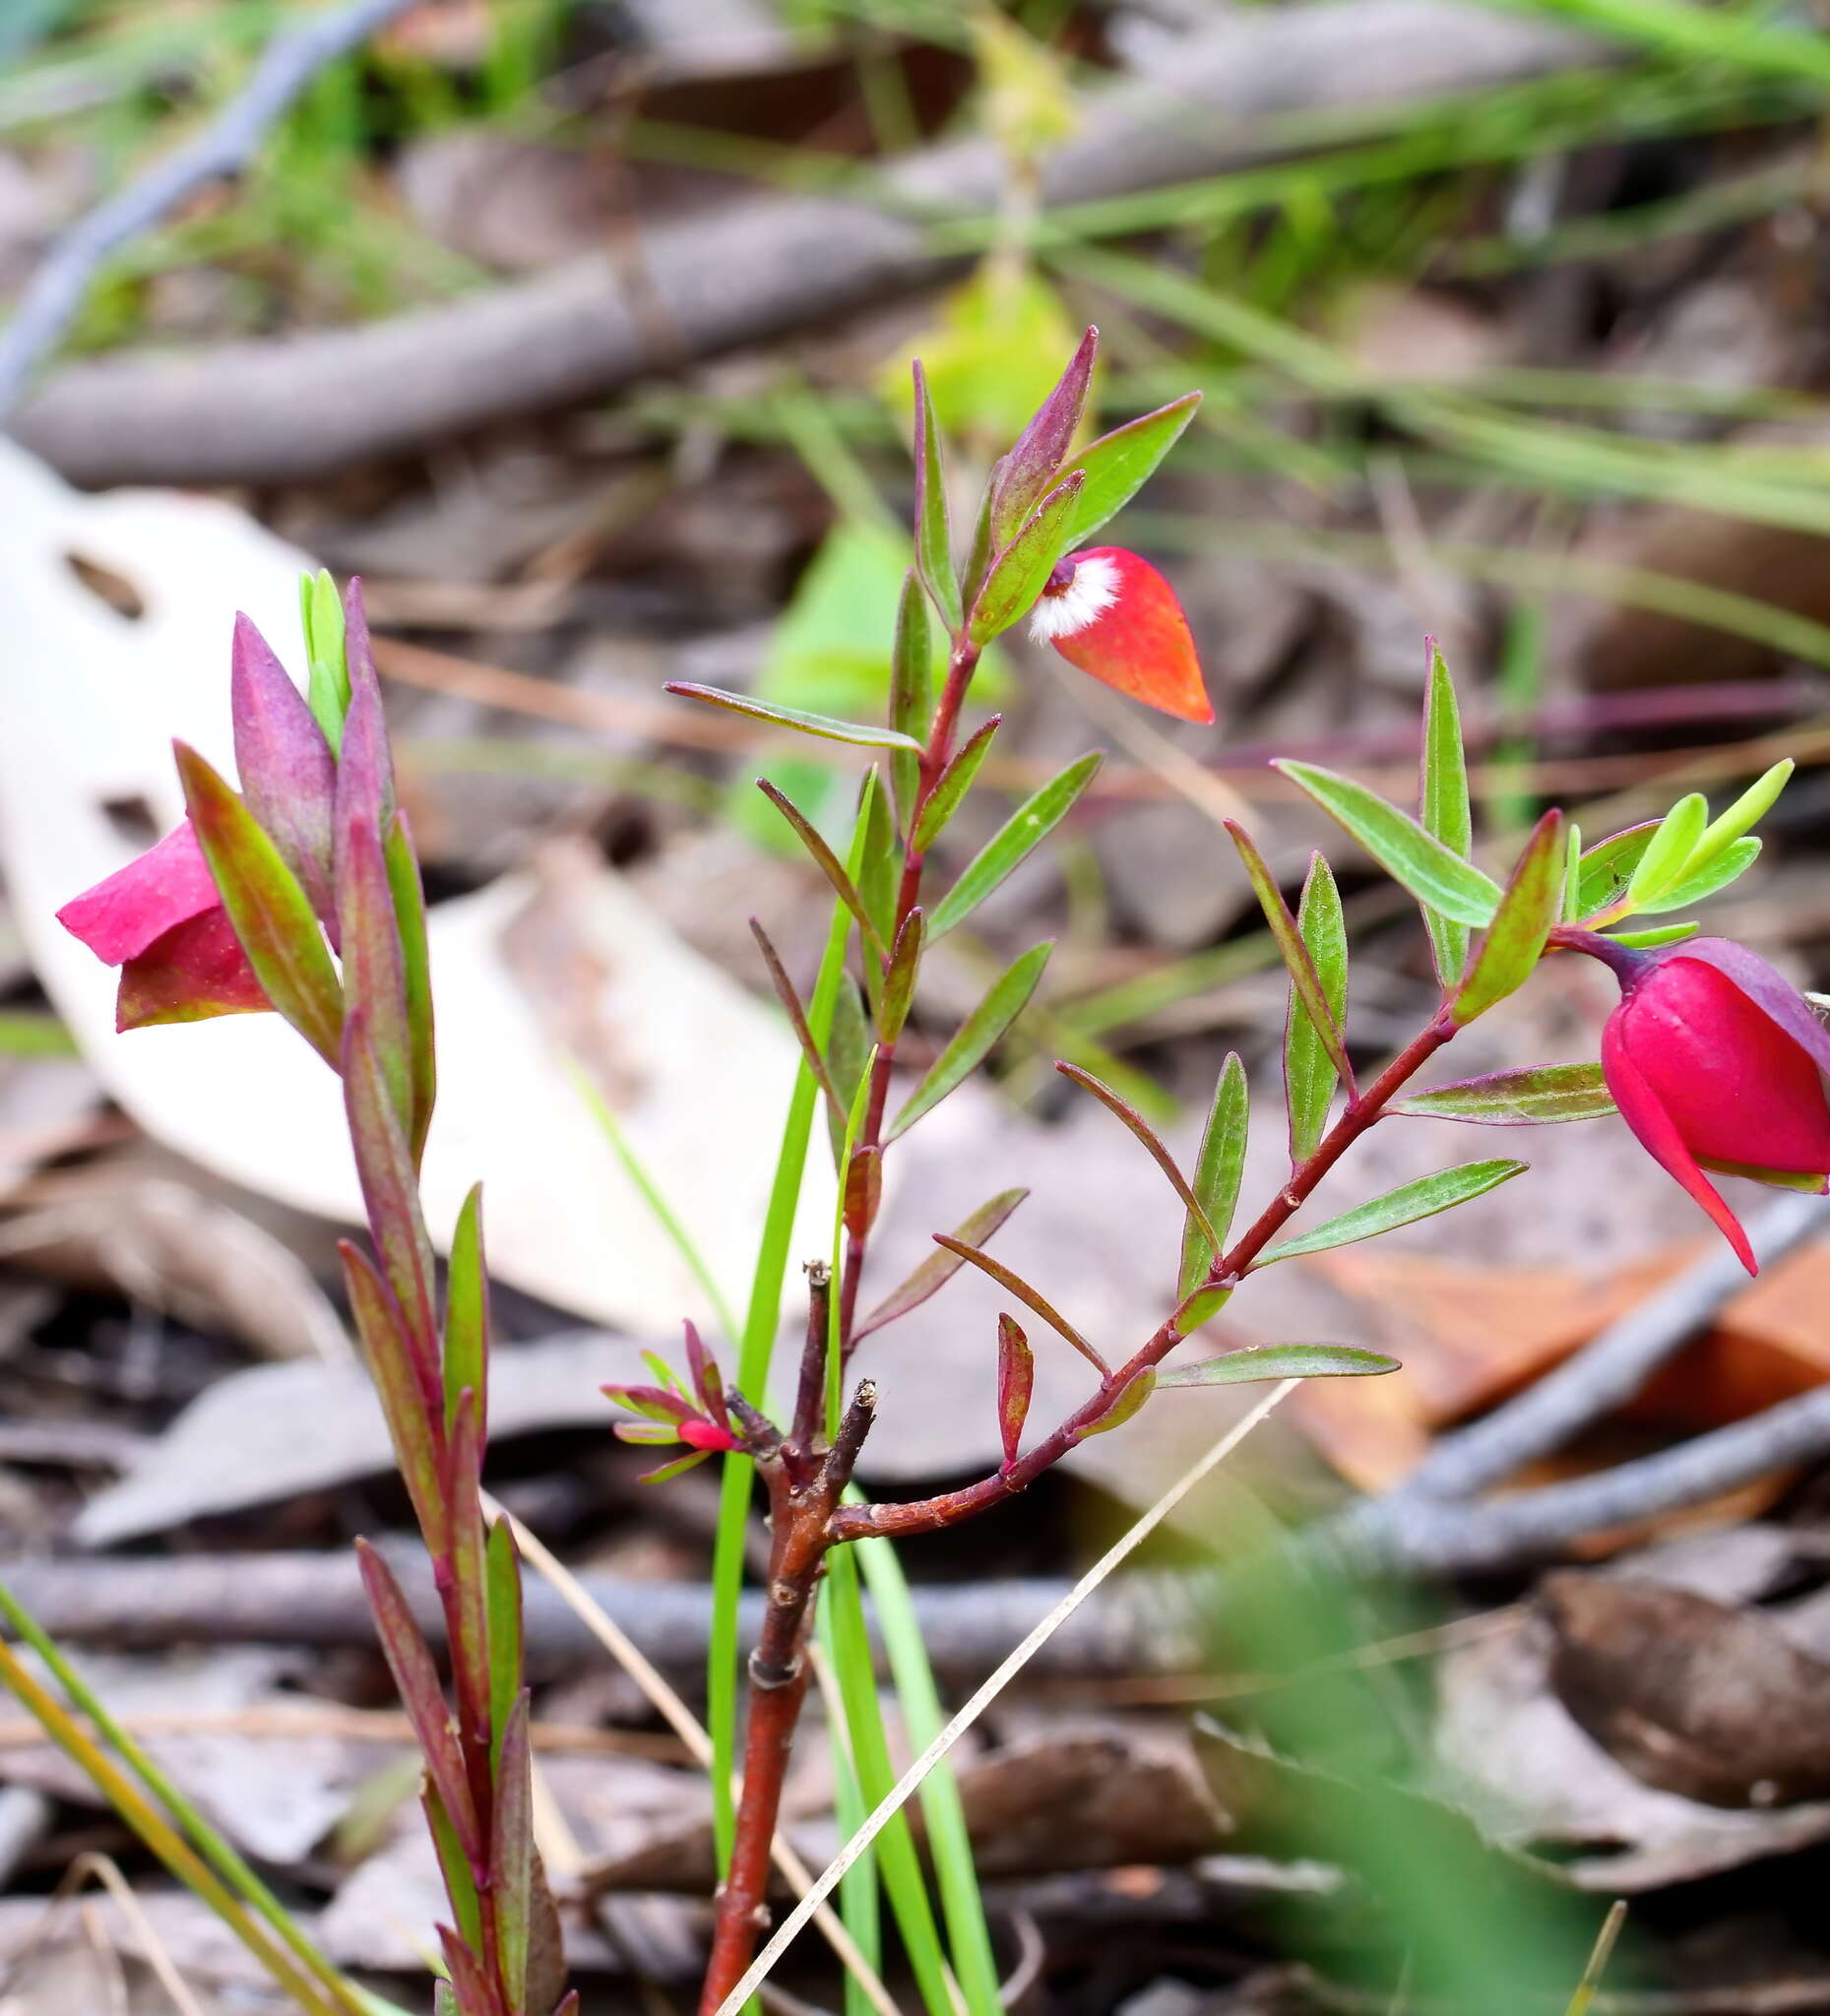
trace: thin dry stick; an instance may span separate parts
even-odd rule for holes
[[[410,0],[356,0],[339,12],[315,13],[269,43],[245,88],[185,145],[89,212],[57,240],[33,276],[0,341],[0,415],[17,400],[35,364],[55,346],[77,315],[96,270],[110,253],[154,224],[201,186],[244,169],[269,132],[310,82],[331,63],[355,48],[410,5]]]
[[[1051,1612],[1011,1653],[925,1748],[822,1873],[718,2009],[717,2016],[736,2016],[816,1910],[927,1776],[1047,1640],[1163,1521],[1300,1382],[1285,1379],[1226,1433],[1084,1574]]]
[[[548,1582],[637,1684],[703,1769],[711,1769],[714,1755],[710,1737],[680,1696],[573,1575],[530,1529],[485,1492],[482,1505],[489,1518],[507,1521],[521,1553]],[[800,1924],[810,1914],[844,1967],[859,1984],[880,2016],[901,2016],[880,1978],[835,1914],[824,1906],[825,1891],[806,1905],[814,1886],[813,1873],[779,1832],[772,1843],[772,1858],[783,1876],[802,1900],[791,1922]]]
[[[47,1922],[59,1903],[75,1893],[87,1877],[94,1876],[110,1894],[139,1942],[141,1955],[181,2016],[204,2016],[202,2009],[158,1935],[133,1889],[112,1858],[95,1852],[84,1852],[71,1862],[47,1910]]]

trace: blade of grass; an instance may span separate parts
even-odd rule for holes
[[[1,1582],[0,1610],[14,1633],[36,1653],[77,1710],[88,1718],[100,1739],[115,1751],[151,1796],[160,1803],[215,1870],[271,1927],[341,2007],[356,2016],[372,2016],[377,2004],[344,1975],[299,1929],[284,1907],[233,1847],[214,1827],[107,1709],[56,1644]]]
[[[1180,1477],[1075,1584],[1071,1590],[1006,1658],[920,1753],[771,1938],[715,2016],[733,2016],[756,1990],[808,1921],[815,1900],[824,1901],[855,1857],[866,1850],[933,1769],[1055,1632],[1143,1543],[1175,1508],[1300,1382],[1290,1379],[1279,1384]]]

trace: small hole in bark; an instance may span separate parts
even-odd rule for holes
[[[140,620],[146,613],[146,600],[134,583],[122,574],[75,550],[64,553],[65,562],[74,576],[86,589],[117,613],[131,620]]]

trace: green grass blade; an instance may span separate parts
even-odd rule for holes
[[[753,1464],[747,1456],[725,1458],[712,1573],[713,1606],[707,1668],[708,1729],[714,1747],[712,1774],[715,1833],[721,1876],[727,1866],[736,1822],[730,1787],[735,1761],[737,1671],[737,1606],[742,1585],[745,1531],[750,1511]],[[745,1395],[758,1402],[764,1397],[819,1087],[804,1059],[797,1065],[739,1345],[735,1383]],[[806,1015],[816,1042],[826,1042],[841,982],[852,917],[838,904]]]
[[[940,1897],[955,1972],[971,2016],[1000,2016],[998,1972],[958,1785],[949,1761],[943,1759],[927,1776],[918,1795],[926,1825],[928,1849]],[[946,1718],[898,1554],[889,1540],[873,1539],[856,1544],[855,1552],[870,1594],[912,1749],[919,1753],[938,1735]]]

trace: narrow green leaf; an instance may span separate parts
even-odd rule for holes
[[[1221,1242],[1225,1242],[1236,1206],[1247,1144],[1249,1094],[1244,1068],[1236,1052],[1229,1054],[1219,1076],[1196,1166],[1192,1184]],[[1190,1214],[1184,1229],[1177,1292],[1185,1298],[1205,1277],[1218,1253],[1199,1222]]]
[[[424,895],[420,869],[404,812],[396,812],[384,842],[384,860],[400,937],[410,1050],[410,1073],[413,1109],[410,1143],[416,1166],[421,1159],[435,1104],[436,1075],[434,1025]]]
[[[1219,1235],[1208,1217],[1204,1204],[1181,1171],[1169,1150],[1140,1112],[1111,1088],[1083,1068],[1057,1059],[1055,1069],[1097,1099],[1133,1133],[1166,1175],[1210,1245],[1218,1244]]]
[[[848,975],[843,979],[832,1008],[826,1056],[828,1071],[838,1103],[828,1115],[836,1169],[841,1166],[846,1115],[857,1097],[873,1044],[869,1020],[855,981]]]
[[[1100,752],[1092,752],[1067,767],[1021,805],[977,855],[931,911],[928,931],[930,943],[958,925],[998,887],[1062,819],[1092,782],[1104,759]]]
[[[808,853],[855,920],[870,950],[880,962],[888,953],[863,901],[852,878],[804,813],[771,780],[758,778],[757,787],[781,812]]]
[[[1265,860],[1244,829],[1229,819],[1225,824],[1245,868],[1291,981],[1293,991],[1300,1000],[1316,1036],[1341,1078],[1351,1086],[1354,1078],[1341,1034],[1335,1025],[1329,999],[1300,931]]]
[[[757,918],[751,917],[750,927],[761,951],[773,986],[794,1033],[804,1057],[827,1102],[829,1113],[836,1117],[843,1114],[847,1102],[840,1095],[811,1033],[806,1015],[779,955]]]
[[[1104,1375],[1109,1370],[1101,1354],[1081,1333],[1029,1282],[984,1252],[944,1234],[935,1234],[935,1243],[979,1270],[1027,1306]]]
[[[510,1522],[504,1517],[490,1526],[485,1548],[486,1605],[489,1657],[491,1726],[493,1736],[492,1772],[509,1713],[523,1685],[523,1604],[519,1557]]]
[[[867,969],[873,987],[880,982],[882,963],[887,963],[889,942],[894,934],[903,861],[892,805],[879,774],[874,767],[867,772],[860,788],[859,814],[863,836],[859,869],[855,881],[868,920],[867,941],[879,956],[879,965]]]
[[[1573,921],[1581,915],[1580,900],[1582,843],[1581,828],[1573,821],[1569,821],[1566,833],[1566,860],[1564,890],[1561,914],[1564,921]]]
[[[1122,1427],[1139,1413],[1159,1383],[1159,1370],[1155,1367],[1146,1367],[1131,1378],[1122,1389],[1109,1411],[1082,1430],[1079,1439],[1083,1440]]]
[[[1179,1335],[1185,1338],[1193,1335],[1226,1305],[1231,1296],[1232,1287],[1198,1284],[1193,1290],[1185,1293],[1171,1314],[1170,1322]]]
[[[1696,935],[1700,927],[1696,922],[1687,920],[1679,923],[1631,931],[1611,931],[1607,934],[1613,942],[1632,949],[1649,949],[1678,942]]]
[[[344,1013],[342,988],[319,923],[306,893],[239,797],[203,758],[182,742],[174,744],[174,754],[192,825],[235,932],[265,992],[278,1010],[335,1069],[341,1068],[341,1040]]]
[[[1253,1265],[1257,1267],[1360,1241],[1448,1210],[1485,1192],[1523,1171],[1528,1165],[1514,1160],[1493,1160],[1461,1166],[1409,1183],[1269,1249]]]
[[[965,1263],[957,1247],[981,1247],[1028,1195],[1028,1189],[1012,1188],[999,1193],[968,1217],[953,1232],[951,1246],[931,1252],[906,1280],[853,1328],[853,1343],[904,1315],[938,1292]]]
[[[1650,840],[1631,876],[1626,893],[1627,914],[1640,911],[1675,885],[1702,837],[1708,819],[1707,802],[1700,792],[1692,792],[1679,799],[1669,811]]]
[[[1457,1026],[1464,1026],[1511,994],[1530,977],[1560,915],[1568,877],[1568,855],[1561,812],[1553,809],[1545,813],[1524,849],[1468,974],[1455,996],[1452,1013]]]
[[[1192,392],[1154,411],[1145,413],[1097,439],[1063,468],[1062,475],[1079,472],[1085,479],[1067,536],[1068,548],[1081,547],[1090,536],[1127,504],[1165,459],[1190,421],[1202,398],[1201,392]]]
[[[1459,707],[1452,680],[1439,648],[1433,639],[1428,641],[1429,667],[1424,719],[1420,796],[1420,825],[1453,854],[1466,860],[1472,851],[1472,813]],[[1462,976],[1467,952],[1468,924],[1426,906],[1424,921],[1430,937],[1439,978],[1447,988]]]
[[[973,643],[983,646],[1020,619],[1037,601],[1055,564],[1070,545],[1075,512],[1086,478],[1075,472],[1049,491],[1006,547],[997,555],[976,599],[968,621],[968,633]]]
[[[300,579],[300,612],[308,664],[308,704],[334,754],[340,752],[345,719],[349,704],[350,688],[345,650],[346,612],[331,575],[321,568],[316,574],[304,573]]]
[[[1304,1003],[1303,993],[1293,978],[1287,1009],[1285,1071],[1290,1152],[1293,1165],[1304,1161],[1314,1152],[1326,1129],[1330,1107],[1340,1074],[1334,1057],[1342,1050],[1348,991],[1348,944],[1342,907],[1335,879],[1324,857],[1316,851],[1302,889],[1295,923],[1323,997],[1327,1020],[1319,1027]]]
[[[772,725],[854,746],[879,747],[921,754],[921,745],[911,736],[891,726],[850,723],[820,714],[687,682],[673,681],[665,683],[664,690],[678,697],[692,698]]]
[[[1707,827],[1682,869],[1686,882],[1702,872],[1752,829],[1779,798],[1796,767],[1794,759],[1786,758],[1772,766]]]
[[[434,1786],[426,1780],[421,1802],[459,1935],[472,1952],[482,1951],[482,1917],[476,1884],[449,1815]]]
[[[915,852],[923,853],[931,847],[950,820],[973,782],[1001,721],[1001,716],[993,715],[970,737],[942,773],[915,825],[913,845]]]
[[[1566,1122],[1609,1115],[1616,1110],[1598,1063],[1575,1062],[1511,1069],[1418,1092],[1395,1100],[1386,1110],[1392,1115],[1428,1117],[1487,1125],[1534,1125]]]
[[[1603,911],[1611,909],[1624,898],[1628,882],[1662,822],[1648,821],[1613,834],[1587,850],[1581,858],[1576,909],[1577,917],[1590,917]]]
[[[899,1039],[910,1012],[925,939],[925,914],[918,905],[911,910],[896,939],[885,976],[878,1017],[878,1038],[883,1045],[893,1045]]]
[[[512,2010],[525,2009],[531,1932],[535,1860],[529,1694],[523,1689],[513,1703],[500,1747],[491,1834],[490,1904],[495,1923],[498,1973]]]
[[[1455,853],[1409,816],[1355,781],[1310,764],[1282,760],[1272,766],[1285,774],[1336,819],[1389,873],[1422,903],[1454,921],[1481,927],[1489,922],[1499,900],[1499,888],[1490,878]]]
[[[489,1330],[488,1287],[483,1260],[481,1225],[481,1185],[472,1187],[460,1211],[451,1244],[447,1281],[443,1361],[445,1419],[448,1431],[454,1422],[459,1396],[468,1389],[477,1397],[479,1434],[486,1436],[486,1363]]]
[[[450,1658],[461,1710],[461,1728],[473,1739],[481,1732],[490,1697],[484,1552],[486,1534],[480,1503],[481,1444],[478,1396],[468,1390],[460,1394],[452,1430],[447,1442],[444,1467],[448,1540],[446,1557],[451,1576],[448,1616],[452,1623]]]
[[[1701,870],[1687,869],[1681,881],[1659,897],[1638,903],[1636,910],[1639,914],[1658,914],[1688,908],[1714,894],[1734,881],[1749,867],[1762,850],[1762,840],[1750,835],[1731,842],[1728,847],[1712,856]]]
[[[928,1070],[891,1123],[885,1138],[893,1141],[934,1107],[974,1072],[1021,1014],[1040,978],[1052,948],[1052,941],[1045,941],[1025,953],[999,977]]]
[[[1353,1346],[1284,1344],[1245,1348],[1185,1365],[1162,1368],[1158,1382],[1161,1387],[1203,1387],[1295,1378],[1378,1374],[1399,1370],[1400,1360]]]
[[[925,740],[934,709],[932,647],[927,602],[919,580],[913,570],[906,576],[898,611],[892,654],[891,725],[916,746],[894,748],[890,754],[891,777],[903,828],[908,829],[914,818],[919,787],[919,745]]]
[[[916,570],[949,631],[958,632],[962,619],[960,593],[952,559],[944,465],[938,427],[923,369],[918,359],[914,365],[915,419],[914,446],[916,483],[915,530]]]

